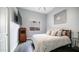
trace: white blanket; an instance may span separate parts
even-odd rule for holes
[[[33,35],[32,38],[35,48],[35,50],[33,51],[38,52],[47,52],[53,50],[57,48],[71,43],[70,39],[66,36],[50,36],[46,34],[35,34],[37,35]]]

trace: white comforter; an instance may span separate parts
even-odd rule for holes
[[[50,36],[46,34],[35,34],[37,35],[33,35],[32,38],[35,48],[35,50],[33,51],[38,52],[47,52],[53,50],[57,48],[71,43],[70,39],[66,36]]]

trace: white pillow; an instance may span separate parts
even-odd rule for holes
[[[52,31],[51,34],[51,36],[55,36],[56,31]]]
[[[51,30],[48,30],[47,33],[49,35],[51,35]]]
[[[61,29],[59,30],[53,30],[51,34],[53,36],[61,36],[62,29],[61,31]]]
[[[61,36],[61,32],[63,31],[59,30],[57,33],[57,36]]]

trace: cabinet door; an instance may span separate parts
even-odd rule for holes
[[[4,35],[0,36],[0,52],[7,52],[7,36],[2,36]]]
[[[4,34],[2,33],[7,34],[8,34],[8,9],[6,8],[0,8],[0,33]]]
[[[0,52],[6,52],[8,47],[8,43],[7,45],[8,39],[8,10],[9,9],[0,7]]]

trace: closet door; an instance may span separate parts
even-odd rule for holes
[[[3,37],[3,34],[0,38],[0,52],[7,52],[7,36],[4,35]]]
[[[8,51],[7,47],[8,49],[8,42],[7,44],[8,40],[8,10],[9,9],[5,8],[0,7],[0,52],[4,52]]]

